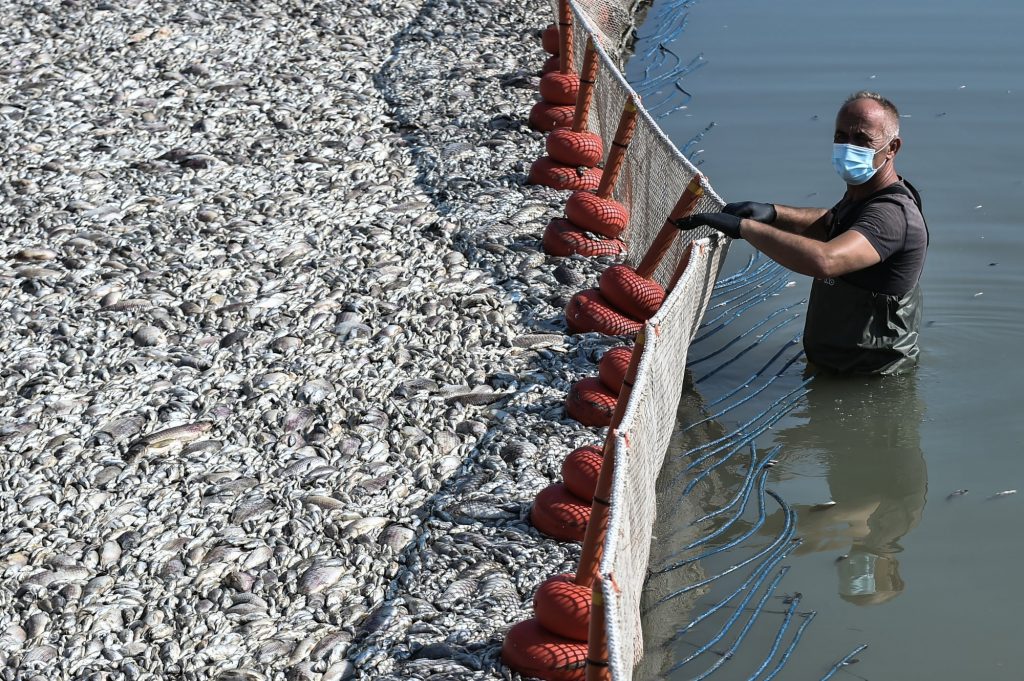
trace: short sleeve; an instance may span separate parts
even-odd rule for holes
[[[883,261],[901,249],[904,245],[907,227],[906,219],[902,206],[895,202],[889,201],[874,201],[864,208],[858,217],[856,222],[850,227],[850,231],[855,231],[866,237]]]

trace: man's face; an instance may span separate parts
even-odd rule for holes
[[[837,114],[834,138],[834,143],[849,144],[879,151],[888,141],[889,149],[884,152],[876,154],[873,163],[874,167],[880,167],[892,154],[892,143],[886,135],[886,117],[884,109],[875,101],[868,99],[858,99],[844,106]]]

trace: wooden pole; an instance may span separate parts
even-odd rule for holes
[[[631,95],[625,105],[620,119],[599,186],[596,193],[600,199],[609,199],[624,163],[626,152],[634,134],[636,125],[637,111],[636,101]]]
[[[687,186],[642,260],[636,269],[636,273],[643,278],[650,278],[654,273],[679,233],[679,229],[675,226],[675,221],[692,213],[703,193],[700,183],[701,178],[699,174],[693,177]]]
[[[592,102],[594,87],[598,71],[599,62],[597,53],[592,38],[588,37],[583,66],[580,77],[580,87],[574,114],[572,130],[576,133],[586,131]]]

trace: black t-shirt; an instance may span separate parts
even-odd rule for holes
[[[841,279],[855,286],[874,292],[888,295],[903,296],[917,284],[923,269],[928,242],[927,226],[915,196],[902,180],[879,191],[861,202],[853,203],[845,196],[832,210],[832,220],[829,232],[829,240],[849,230],[859,232],[869,241],[881,258],[880,262],[864,269],[844,275]]]

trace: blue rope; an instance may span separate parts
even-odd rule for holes
[[[744,423],[740,425],[730,432],[716,439],[690,449],[677,456],[689,456],[706,449],[721,445],[716,448],[692,461],[682,472],[686,472],[691,470],[711,456],[729,447],[731,442],[748,428],[767,416],[774,408],[787,400],[792,395],[802,389],[811,379],[806,379],[804,382],[774,401],[766,408]],[[741,441],[741,445],[747,442],[752,438],[748,437]],[[794,400],[799,401],[803,393]]]
[[[676,640],[688,631],[698,625],[703,621],[723,608],[738,595],[752,585],[756,580],[756,584],[752,587],[755,591],[766,577],[767,573],[797,547],[802,544],[802,540],[796,540],[788,545],[784,546],[754,570],[740,586],[724,599],[690,621],[690,623],[676,631],[672,640]]]
[[[745,485],[752,481],[756,472],[761,469],[772,464],[773,457],[783,448],[780,444],[771,449],[761,461],[756,466],[752,466],[745,479]],[[723,513],[739,502],[740,492],[729,503],[693,521],[691,525],[706,521]],[[750,443],[752,457],[756,457],[756,447],[754,443]],[[747,493],[749,497],[749,489]]]
[[[723,545],[707,551],[695,557],[683,560],[661,569],[664,570],[671,570],[709,557],[728,550],[738,545],[754,534],[763,524],[766,518],[764,488],[768,473],[766,469],[761,478],[757,479],[758,502],[759,515],[757,520],[745,534]],[[721,533],[743,515],[749,494],[749,489],[738,513],[726,523],[723,527],[716,530],[714,534],[697,541],[672,554],[670,558],[696,546],[705,543]]]
[[[780,266],[772,261],[768,261],[759,267],[747,277],[741,280],[733,282],[721,287],[715,287],[711,300],[719,298],[726,293],[748,287],[755,282],[768,278],[782,269]]]
[[[761,426],[740,442],[740,446],[749,442],[759,436],[770,428],[781,419],[785,417],[806,393],[803,393],[795,399],[789,402],[780,412],[773,416]],[[683,493],[683,497],[690,492],[697,483],[706,477],[713,471],[723,464],[736,453],[736,449],[721,459],[699,473],[689,482]]]
[[[836,663],[833,666],[819,681],[826,681],[839,671],[840,668],[847,665],[849,660],[857,654],[867,648],[869,644],[863,644],[852,651]]]
[[[717,289],[722,285],[726,285],[738,279],[744,278],[753,266],[760,258],[760,251],[754,251],[748,258],[748,262],[744,267],[730,275],[718,280],[714,288]],[[761,265],[761,267],[772,264],[772,260]]]
[[[734,344],[755,331],[775,317],[788,311],[797,306],[806,302],[806,298],[799,301],[778,309],[756,323],[747,330],[725,343],[724,345],[710,353],[688,362],[688,366],[692,367],[725,351]],[[794,318],[800,315],[800,313],[795,313]]]
[[[736,639],[723,656],[711,667],[702,674],[694,678],[693,681],[701,681],[709,676],[731,659],[754,623],[759,616],[765,605],[776,589],[779,583],[789,570],[788,566],[782,568],[762,596],[747,622],[738,634]]]
[[[793,652],[800,641],[806,628],[810,625],[817,613],[816,611],[812,611],[805,616],[804,621],[797,630],[791,642],[785,651],[777,664],[763,681],[769,681],[777,675],[788,661]],[[756,681],[753,677],[747,681]]]
[[[775,362],[785,351],[790,345],[795,345],[800,341],[802,334],[798,334],[790,340],[756,372],[735,388],[721,396],[707,405],[710,408],[733,396],[750,385],[755,380],[767,370],[769,366]],[[802,355],[802,350],[791,362]]]
[[[716,574],[699,582],[687,586],[659,599],[656,605],[671,599],[707,585],[745,566],[766,555],[774,552],[792,538],[795,528],[796,512],[783,502],[779,496],[770,490],[766,491],[782,505],[786,513],[784,529],[768,547]],[[654,574],[663,574],[671,570],[660,570]]]
[[[752,681],[767,668],[773,658],[778,650],[784,635],[791,621],[797,607],[801,599],[800,596],[795,596],[792,600],[785,614],[783,621],[775,638],[768,654],[763,662],[751,676],[747,681]]]
[[[710,378],[720,371],[724,369],[761,344],[765,339],[779,329],[789,324],[798,318],[800,313],[791,316],[759,335],[755,341],[743,349],[730,359],[724,362],[700,378],[695,380],[693,384],[698,384]]]
[[[686,432],[694,427],[715,419],[725,414],[755,397],[766,389],[776,380],[781,377],[788,368],[803,355],[802,349],[792,358],[773,376],[763,385],[747,396],[735,402],[721,410],[684,428],[682,432]]]
[[[766,281],[759,284],[751,290],[746,290],[740,294],[709,307],[709,310],[716,308],[725,308],[714,317],[701,324],[699,328],[704,329],[724,318],[737,317],[741,315],[747,310],[759,304],[776,292],[784,288],[786,283],[785,279],[786,272],[784,271],[775,275]],[[702,341],[708,334],[697,337]],[[732,302],[737,304],[729,306]]]

